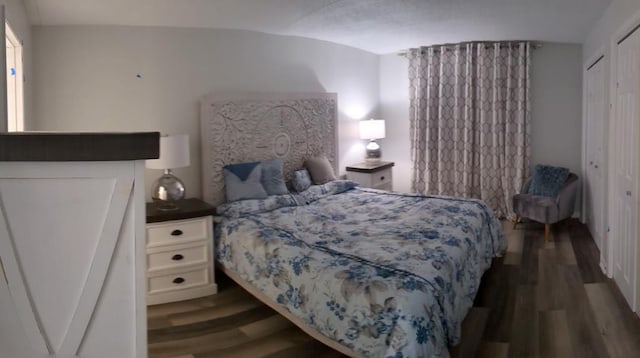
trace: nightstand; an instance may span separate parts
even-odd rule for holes
[[[394,166],[394,162],[381,161],[377,163],[369,163],[365,162],[356,164],[346,167],[347,175],[348,179],[357,182],[362,186],[372,188],[384,190],[392,190],[393,186],[392,167]]]
[[[217,286],[215,282],[213,266],[213,236],[212,217],[215,213],[215,208],[196,198],[190,198],[177,202],[178,210],[164,211],[158,210],[154,203],[146,203],[146,223],[147,285],[147,305],[151,305],[189,299],[217,293]]]

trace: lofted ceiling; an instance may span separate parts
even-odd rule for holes
[[[324,40],[382,54],[430,44],[482,40],[529,40],[574,43],[582,43],[590,28],[613,0],[23,0],[32,25],[122,25],[241,29]]]

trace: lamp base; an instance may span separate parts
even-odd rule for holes
[[[365,161],[368,163],[379,163],[381,160],[381,153],[380,146],[374,141],[376,140],[372,140],[367,144],[366,148],[366,152]]]
[[[169,169],[167,169],[162,176],[155,181],[152,187],[152,199],[159,204],[158,207],[159,210],[175,210],[179,208],[172,203],[172,202],[184,199],[186,193],[184,185],[180,179],[173,175]]]
[[[170,201],[168,201],[158,200],[154,199],[155,209],[156,209],[160,211],[174,211],[179,209],[179,207],[174,203]]]

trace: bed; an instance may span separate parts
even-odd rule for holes
[[[264,199],[223,204],[222,182],[219,171],[224,163],[266,159],[275,155],[284,159],[285,174],[300,167],[305,156],[320,152],[328,154],[335,165],[336,97],[330,94],[317,94],[245,99],[209,97],[204,100],[202,113],[204,198],[219,207],[215,228],[215,254],[218,267],[243,287],[316,338],[348,355],[372,357],[449,357],[448,346],[458,343],[461,323],[472,304],[482,276],[493,258],[504,251],[506,244],[499,222],[482,201],[395,193],[362,188],[347,180],[338,180],[312,187],[300,194],[271,196]],[[259,135],[255,130],[269,134],[270,141],[251,146]],[[282,151],[283,142],[290,147]]]

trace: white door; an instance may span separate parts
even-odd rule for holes
[[[585,77],[586,99],[586,156],[587,162],[585,183],[585,193],[586,220],[590,231],[599,249],[603,251],[604,227],[605,175],[604,148],[605,118],[604,93],[605,88],[604,75],[604,61],[602,57],[588,69]],[[603,252],[604,258],[607,252]]]
[[[637,31],[618,45],[617,74],[617,85],[614,147],[615,153],[614,169],[615,173],[613,198],[614,204],[614,230],[612,238],[614,247],[614,278],[631,308],[635,311],[636,261],[637,219],[637,199],[638,194],[636,186],[637,178],[638,156],[637,133],[640,116],[638,103],[640,99],[640,31]]]

